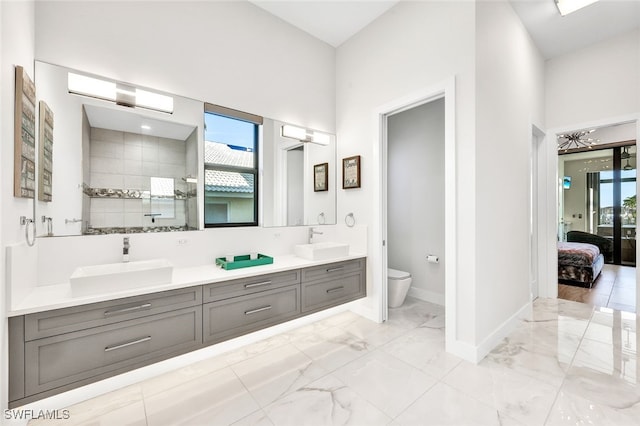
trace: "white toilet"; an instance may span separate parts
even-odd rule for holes
[[[410,273],[389,268],[388,269],[388,306],[391,308],[395,308],[400,306],[403,304],[412,282],[412,278]]]

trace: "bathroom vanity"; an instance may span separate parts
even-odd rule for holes
[[[82,304],[56,309],[41,308],[37,311],[9,317],[9,393],[10,407],[15,407],[175,356],[366,296],[366,261],[364,257],[351,256],[346,260],[330,262],[309,262],[309,267],[294,263],[273,273],[266,273],[270,268],[258,267],[255,273],[237,279],[219,280],[204,284],[196,282],[169,290]]]

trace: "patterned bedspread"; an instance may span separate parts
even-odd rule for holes
[[[594,245],[586,243],[566,242],[558,242],[558,265],[585,266],[591,267],[600,253],[600,251],[598,247]]]

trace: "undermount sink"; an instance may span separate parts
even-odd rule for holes
[[[82,296],[108,292],[125,290],[153,285],[167,284],[171,282],[173,267],[170,262],[164,259],[149,260],[77,267],[70,278],[72,296]]]
[[[344,243],[324,242],[319,243],[305,244],[299,244],[294,246],[294,254],[299,257],[309,260],[322,260],[345,256],[349,255],[349,245]]]

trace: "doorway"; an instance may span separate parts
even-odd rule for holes
[[[558,181],[557,186],[558,201],[557,220],[557,241],[582,244],[587,243],[597,246],[603,258],[604,266],[595,279],[587,285],[580,285],[573,282],[559,280],[557,297],[607,308],[635,312],[637,304],[636,237],[636,198],[637,190],[636,167],[636,136],[638,132],[635,119],[624,123],[588,128],[570,132],[563,132],[562,135],[586,135],[580,137],[577,144],[558,151],[557,160]]]
[[[377,108],[375,112],[375,127],[374,132],[379,142],[374,147],[374,160],[382,171],[374,182],[374,202],[378,207],[374,212],[373,222],[381,225],[372,229],[372,240],[378,243],[379,250],[372,250],[370,255],[373,272],[373,299],[379,322],[386,321],[388,317],[387,292],[388,246],[388,117],[440,99],[444,99],[444,185],[445,189],[444,204],[445,219],[444,224],[445,245],[440,265],[444,270],[445,339],[447,352],[465,357],[467,349],[456,341],[456,225],[456,198],[457,192],[456,179],[455,138],[455,78],[452,77],[432,87],[418,91]]]

